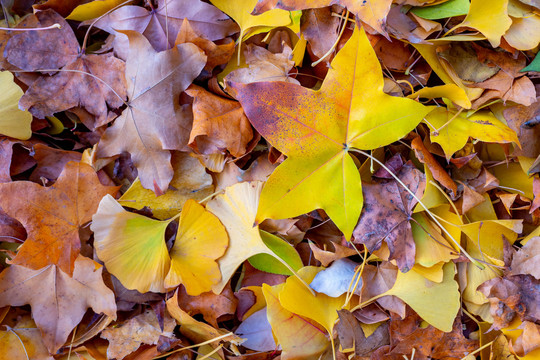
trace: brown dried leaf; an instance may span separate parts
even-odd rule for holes
[[[101,266],[92,260],[80,255],[75,262],[72,278],[55,265],[50,265],[38,270],[34,270],[18,265],[13,265],[0,273],[0,306],[10,305],[15,306],[30,305],[32,309],[32,316],[42,333],[44,343],[50,352],[54,353],[63,345],[72,329],[80,322],[87,309],[91,308],[97,313],[103,313],[116,319],[116,305],[113,292],[103,283]]]
[[[531,275],[538,280],[540,280],[540,237],[533,237],[518,251],[514,254],[513,259],[511,265],[510,275],[525,274]]]

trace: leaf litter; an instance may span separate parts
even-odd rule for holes
[[[538,124],[540,4],[527,0],[442,0],[372,1],[274,0],[36,1],[3,2],[0,24],[0,208],[0,359],[334,359],[537,359],[540,355],[540,212]]]

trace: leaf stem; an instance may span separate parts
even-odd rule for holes
[[[17,31],[21,32],[30,31],[38,31],[54,29],[62,29],[62,27],[60,24],[56,23],[46,27],[30,28],[8,28],[0,27],[0,30],[9,31]]]
[[[343,35],[344,31],[347,26],[347,22],[349,15],[349,10],[347,10],[346,13],[345,18],[346,20],[342,27],[340,32],[337,37],[336,40],[330,49],[320,58],[316,61],[311,64],[312,67],[314,67],[324,60],[327,57],[334,51],[338,44],[342,35]]]

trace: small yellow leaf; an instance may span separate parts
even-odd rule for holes
[[[431,141],[438,143],[442,147],[447,159],[450,159],[455,152],[464,147],[470,136],[485,142],[493,142],[506,143],[513,142],[519,145],[519,141],[515,132],[499,120],[489,111],[479,111],[469,116],[464,112],[459,113],[456,109],[440,107],[434,110],[427,115],[424,121],[430,128],[431,136]]]
[[[455,270],[454,264],[450,262],[444,265],[443,269],[444,273],[443,281],[440,283],[435,283],[428,280],[413,270],[406,273],[398,272],[395,284],[391,289],[387,291],[384,295],[393,295],[401,299],[417,312],[420,317],[433,326],[442,331],[448,332],[452,331],[454,320],[460,307],[460,295],[457,282],[454,280]]]
[[[282,346],[282,359],[305,359],[316,358],[329,346],[329,341],[324,330],[320,329],[318,325],[284,308],[280,303],[278,298],[280,291],[284,285],[282,284],[272,287],[266,284],[262,284],[262,289],[267,305],[267,317],[277,341]]]
[[[91,229],[94,233],[95,239],[94,243],[97,255],[104,263],[108,271],[119,279],[122,284],[129,289],[135,289],[142,293],[150,291],[157,292],[165,292],[163,281],[170,265],[170,260],[164,238],[166,228],[170,221],[158,221],[133,213],[125,211],[119,203],[111,196],[107,195],[101,201],[97,212],[93,217]]]
[[[228,244],[227,232],[216,216],[206,210],[194,200],[188,200],[185,204],[182,211],[178,230],[175,242],[171,252],[171,266],[164,283],[167,288],[174,287],[182,283],[189,295],[196,296],[208,291],[221,280],[221,274],[218,265],[215,260],[224,254]]]
[[[469,11],[465,19],[458,27],[468,27],[473,28],[481,32],[488,40],[494,48],[500,45],[501,38],[510,27],[512,23],[512,21],[508,15],[508,0],[492,0],[488,1],[482,0],[471,0]]]
[[[69,20],[82,21],[94,19],[104,14],[110,10],[125,2],[124,0],[95,0],[90,2],[79,5],[65,18]]]
[[[466,92],[458,86],[454,84],[446,84],[432,87],[425,87],[409,95],[408,98],[414,99],[417,98],[425,98],[429,99],[440,98],[445,98],[449,99],[459,106],[468,109],[472,106]]]
[[[459,257],[458,253],[455,251],[441,234],[441,229],[439,228],[429,220],[426,214],[422,213],[413,215],[414,221],[411,222],[412,233],[416,247],[415,263],[428,269],[438,263],[444,263],[456,258]]]
[[[23,93],[20,87],[14,82],[12,73],[3,70],[0,74],[0,134],[6,135],[17,139],[26,140],[30,138],[32,133],[31,130],[32,115],[27,111],[23,111],[19,110],[18,103]]]
[[[290,276],[287,280],[279,294],[279,301],[284,308],[289,311],[315,321],[323,326],[331,335],[335,322],[338,318],[337,310],[341,309],[345,301],[346,295],[334,298],[321,293],[314,295],[301,283],[297,277]],[[299,276],[308,284],[312,281],[318,272],[325,269],[321,267],[306,266],[298,271]]]

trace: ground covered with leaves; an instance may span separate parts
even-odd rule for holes
[[[535,0],[132,0],[2,0],[0,51],[0,359],[204,359],[511,360],[540,358],[540,128],[540,55],[540,2]]]

